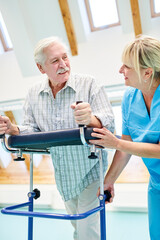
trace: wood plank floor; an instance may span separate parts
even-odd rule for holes
[[[2,168],[0,168],[0,184],[28,184],[29,182],[29,163],[26,162],[30,160],[27,157],[25,161],[19,162],[12,161],[6,169]],[[126,167],[117,180],[118,183],[144,183],[148,182],[149,178],[149,174],[147,169],[144,164],[141,158],[136,157],[132,157],[130,161]],[[45,155],[37,168],[35,166],[33,170],[34,172],[34,183],[37,184],[55,184],[54,174],[54,170],[50,156]]]
[[[26,161],[30,160],[27,157],[26,160],[21,162],[11,161],[8,167],[6,168],[0,168],[0,184],[28,184],[29,182],[29,177],[30,179],[29,173],[28,164],[26,164]],[[54,170],[53,166],[52,161],[49,156],[43,156],[43,158],[38,167],[33,167],[33,172],[34,172],[33,176],[33,180],[35,184],[55,184],[54,174]]]

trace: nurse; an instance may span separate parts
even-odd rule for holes
[[[122,138],[120,139],[116,138],[110,131],[104,128],[100,129],[94,128],[95,133],[91,136],[101,138],[98,140],[91,140],[90,143],[100,145],[104,147],[115,149],[117,150],[114,156],[112,164],[104,180],[104,190],[110,190],[112,197],[110,203],[113,199],[114,195],[114,183],[127,164],[132,154],[133,155],[141,156],[150,174],[150,179],[148,189],[148,204],[149,226],[150,236],[151,240],[160,240],[160,41],[151,37],[140,36],[126,46],[123,52],[122,59],[123,64],[119,70],[124,76],[126,86],[129,86],[124,95],[122,103]]]

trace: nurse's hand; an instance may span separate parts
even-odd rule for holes
[[[115,149],[117,149],[119,141],[119,139],[113,134],[108,130],[105,128],[100,128],[102,129],[96,128],[93,129],[94,132],[90,135],[92,135],[92,137],[100,138],[97,140],[91,140],[89,141],[91,144],[98,145],[108,148]]]
[[[111,196],[110,200],[109,198],[109,201],[104,202],[107,203],[105,204],[113,202],[113,199],[115,195],[114,192],[114,185],[106,182],[104,182],[104,191],[107,190],[110,192]],[[99,188],[97,193],[97,197],[99,197],[100,193],[100,188]]]

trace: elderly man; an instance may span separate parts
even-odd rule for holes
[[[113,115],[110,104],[105,93],[104,88],[98,87],[93,77],[85,75],[75,74],[71,74],[70,62],[68,56],[68,52],[64,43],[59,39],[55,37],[40,40],[35,49],[35,61],[41,73],[47,75],[47,80],[37,84],[29,90],[24,106],[24,121],[23,126],[17,126],[12,124],[7,117],[0,117],[0,133],[15,134],[37,131],[51,131],[59,129],[76,128],[78,124],[83,124],[88,126],[101,128],[103,126],[113,132],[114,128],[114,122]],[[66,209],[69,214],[75,214],[85,212],[99,205],[96,193],[99,186],[99,163],[97,159],[88,159],[89,150],[83,146],[79,145],[77,146],[62,146],[51,148],[51,152],[53,163],[55,170],[55,176],[57,187],[64,201]],[[72,221],[74,228],[74,240],[100,240],[99,218],[98,214],[94,214],[84,220]],[[104,169],[105,173],[107,166],[107,154],[105,150],[103,151]],[[84,101],[76,106],[76,101]]]

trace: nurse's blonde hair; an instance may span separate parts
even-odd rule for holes
[[[141,81],[141,77],[140,70],[143,69],[152,68],[153,71],[151,80],[150,85],[151,86],[153,82],[154,78],[156,80],[160,80],[160,41],[157,39],[147,36],[141,36],[143,35],[139,36],[133,41],[126,46],[123,52],[122,57],[122,62],[127,64],[127,66],[132,67],[134,68],[137,73],[139,77],[140,82]]]

